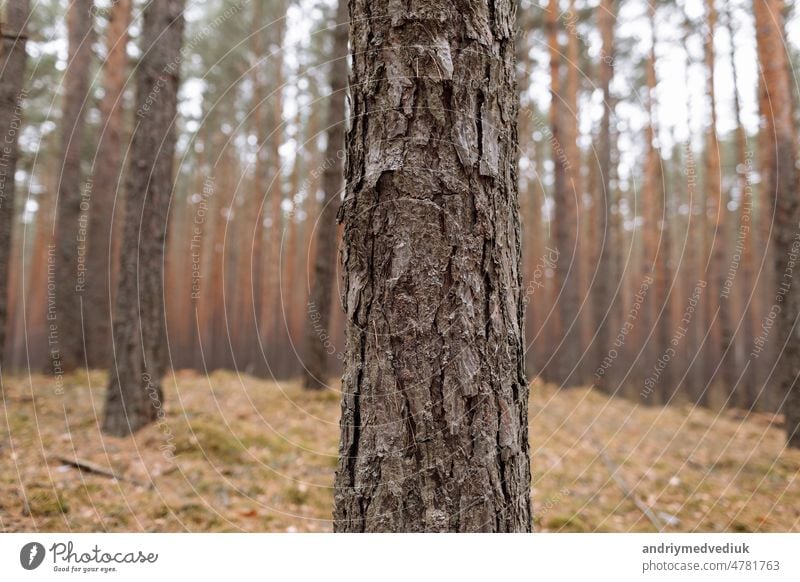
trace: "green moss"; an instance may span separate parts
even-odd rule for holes
[[[547,529],[556,531],[583,532],[590,531],[587,526],[576,514],[566,516],[554,516],[547,521],[546,526]]]
[[[234,434],[212,422],[198,419],[190,422],[188,434],[176,438],[176,454],[188,454],[197,453],[227,463],[233,463],[241,461],[241,455],[245,448],[239,441]]]
[[[69,507],[66,501],[60,493],[53,490],[40,488],[26,490],[26,496],[30,514],[34,516],[51,516],[69,513]]]
[[[305,505],[309,498],[308,491],[303,491],[296,487],[292,486],[285,490],[284,495],[285,499],[290,503],[298,505]]]

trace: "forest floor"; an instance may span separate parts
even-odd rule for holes
[[[0,531],[331,531],[332,479],[337,461],[339,395],[336,391],[305,392],[294,382],[277,383],[220,371],[208,377],[180,371],[164,381],[167,417],[128,440],[102,436],[97,427],[105,385],[103,372],[64,377],[63,390],[49,377],[6,378],[0,416]],[[785,451],[778,418],[732,410],[719,413],[685,406],[646,408],[587,389],[557,390],[554,386],[533,383],[530,410],[535,528],[539,531],[655,531],[656,523],[665,531],[800,531],[800,451]]]

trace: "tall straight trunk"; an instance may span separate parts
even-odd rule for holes
[[[577,348],[569,331],[576,313],[575,306],[578,302],[575,271],[577,270],[573,262],[575,255],[574,223],[577,219],[577,208],[574,191],[570,187],[569,171],[572,163],[578,163],[568,157],[570,134],[562,93],[561,70],[562,51],[558,38],[560,9],[558,0],[550,0],[547,15],[548,40],[551,77],[551,95],[550,114],[552,155],[554,166],[553,198],[555,203],[555,211],[552,226],[555,248],[559,255],[554,270],[555,274],[554,281],[555,307],[553,317],[554,336],[552,342],[556,350],[552,357],[552,372],[549,376],[557,383],[564,384],[570,379],[577,357]]]
[[[263,274],[265,266],[263,260],[264,219],[263,206],[268,179],[265,144],[267,137],[266,133],[264,93],[265,85],[263,68],[258,61],[264,57],[263,40],[264,13],[262,1],[255,1],[253,5],[253,19],[251,33],[251,49],[255,63],[251,71],[251,79],[253,87],[251,108],[252,114],[252,130],[256,139],[256,146],[253,179],[251,185],[251,192],[245,205],[246,211],[245,221],[252,217],[253,222],[247,226],[247,235],[250,239],[247,265],[248,277],[243,283],[246,287],[250,298],[246,300],[247,332],[244,345],[250,346],[243,355],[243,366],[247,372],[252,373],[257,367],[257,363],[261,358],[261,347],[258,338],[258,330],[262,307]]]
[[[132,0],[118,0],[112,5],[106,35],[107,56],[104,65],[104,94],[100,106],[102,119],[100,139],[98,143],[90,211],[89,240],[87,259],[86,303],[91,306],[91,316],[85,318],[84,325],[86,336],[87,363],[91,367],[104,367],[108,365],[110,356],[111,278],[111,263],[113,208],[119,193],[120,176],[122,167],[123,123],[123,94],[127,76],[127,61],[128,28],[131,18]]]
[[[5,14],[0,14],[0,70],[2,74],[0,78],[0,372],[5,371],[3,356],[5,349],[5,342],[8,307],[8,287],[10,255],[12,238],[12,227],[14,219],[15,175],[18,153],[18,138],[21,130],[22,108],[24,97],[23,87],[26,58],[26,39],[25,24],[30,13],[29,0],[9,0],[5,7]]]
[[[724,366],[723,372],[726,383],[731,391],[738,380],[738,372],[744,372],[738,389],[734,395],[734,404],[742,408],[751,409],[755,407],[757,399],[756,382],[758,377],[759,365],[758,360],[751,360],[746,371],[742,369],[748,342],[753,338],[758,327],[757,313],[753,305],[759,298],[755,291],[755,263],[753,247],[754,224],[753,217],[753,191],[750,178],[752,162],[747,150],[747,135],[741,120],[741,108],[734,36],[733,15],[729,6],[724,17],[730,44],[730,59],[733,84],[735,131],[735,160],[739,194],[738,221],[736,234],[737,244],[734,251],[740,253],[740,273],[735,276],[736,287],[722,300],[730,303],[731,312],[740,316],[741,330],[738,338],[728,337],[724,338],[728,343],[728,349],[733,350],[735,366]]]
[[[717,153],[717,177],[710,182],[717,187],[715,199],[717,209],[714,230],[715,236],[712,247],[712,269],[711,273],[714,295],[708,295],[718,304],[719,322],[716,332],[710,336],[715,343],[715,359],[711,362],[715,369],[719,365],[720,372],[719,377],[724,385],[723,396],[728,407],[735,403],[734,392],[737,382],[739,366],[733,346],[735,312],[731,304],[723,299],[722,294],[726,283],[728,258],[727,250],[732,247],[730,238],[731,230],[729,226],[726,191],[722,189],[720,154]],[[709,24],[713,33],[718,20],[718,14],[713,0],[708,0]],[[712,107],[713,117],[716,118],[716,106],[713,102],[716,93],[712,93]]]
[[[160,382],[166,368],[165,345],[166,340],[163,297],[163,260],[169,202],[173,186],[173,164],[180,54],[184,21],[184,0],[154,0],[145,7],[142,35],[142,57],[136,68],[136,123],[133,131],[126,187],[126,215],[121,253],[120,276],[113,321],[114,358],[105,403],[103,430],[110,435],[126,436],[163,415],[163,393]]]
[[[758,280],[758,301],[755,306],[758,323],[756,329],[760,329],[772,306],[775,286],[775,275],[772,263],[772,244],[774,212],[774,194],[769,189],[769,180],[765,179],[769,175],[774,164],[774,142],[767,130],[768,117],[771,109],[763,74],[758,74],[758,96],[760,127],[757,139],[758,172],[761,177],[758,188],[757,225],[758,261],[760,266]],[[768,371],[772,369],[773,359],[777,352],[775,342],[766,342],[758,358],[762,373],[757,380],[757,388],[760,395],[759,407],[775,412],[778,401],[775,397],[777,391],[771,388],[772,375]]]
[[[316,225],[316,239],[312,286],[307,307],[305,335],[304,374],[304,385],[308,388],[322,389],[327,385],[328,373],[328,346],[332,346],[330,325],[333,291],[335,278],[337,231],[336,220],[343,179],[342,149],[344,145],[345,117],[345,97],[347,88],[348,8],[346,0],[338,0],[330,77],[330,95],[328,103],[327,143],[321,184],[324,195]]]
[[[267,183],[261,186],[266,189],[265,212],[270,218],[269,228],[264,231],[265,243],[261,293],[262,301],[260,319],[262,339],[267,356],[267,366],[273,376],[279,367],[286,344],[283,340],[280,293],[281,245],[283,222],[283,190],[282,167],[279,150],[283,140],[282,94],[283,86],[283,50],[273,51],[267,62],[272,90],[270,97],[266,103],[265,118],[267,129],[267,142],[261,146],[265,149],[267,168]],[[282,48],[286,29],[286,0],[279,0],[276,4],[275,19],[267,29],[272,45]]]
[[[444,4],[430,0],[415,3],[415,11],[398,11],[391,0],[355,0],[350,3],[353,67],[351,128],[348,134],[347,193],[340,213],[345,226],[342,256],[345,276],[343,295],[347,321],[339,468],[335,480],[334,529],[347,532],[406,531],[531,531],[530,480],[527,411],[528,386],[525,378],[520,226],[517,193],[517,98],[514,60],[515,8],[510,0],[459,1]]]
[[[704,212],[707,225],[704,229],[705,242],[703,246],[708,287],[706,293],[705,325],[708,332],[703,352],[703,359],[705,366],[704,380],[706,384],[704,402],[708,403],[709,391],[716,381],[716,370],[719,365],[721,353],[723,318],[729,316],[729,311],[715,308],[719,300],[721,262],[725,261],[722,252],[725,246],[724,235],[724,218],[727,211],[725,207],[721,187],[721,160],[717,129],[717,108],[715,88],[715,58],[714,39],[717,17],[714,0],[706,0],[709,32],[705,39],[705,61],[707,77],[707,94],[710,110],[710,116],[705,147],[704,189],[703,194],[705,199]]]
[[[689,132],[684,152],[685,156],[684,162],[686,203],[690,207],[687,226],[687,268],[689,272],[684,289],[683,297],[687,298],[691,296],[698,281],[705,281],[705,262],[702,252],[705,242],[705,230],[706,224],[705,199],[699,194],[697,177],[698,169],[692,145],[692,121],[694,109],[691,92],[686,91],[686,110]],[[705,334],[703,329],[706,301],[704,296],[696,305],[689,333],[685,343],[685,359],[687,363],[687,393],[690,400],[695,403],[701,403],[706,396],[703,361],[701,354]],[[686,54],[684,86],[690,87],[692,59],[687,47],[691,46],[692,24],[684,10],[683,15],[683,44]],[[681,311],[685,309],[685,305],[680,306]]]
[[[567,28],[567,58],[565,90],[564,134],[563,147],[567,162],[565,166],[568,184],[566,192],[571,201],[562,199],[565,209],[572,212],[563,226],[569,237],[569,245],[576,250],[568,252],[574,258],[569,268],[571,272],[567,286],[562,291],[564,321],[570,320],[564,336],[566,340],[561,349],[565,357],[565,363],[571,373],[569,381],[574,385],[584,384],[585,370],[582,354],[588,343],[588,322],[582,303],[586,291],[588,276],[588,250],[583,233],[582,217],[584,186],[581,171],[583,164],[582,154],[578,143],[580,122],[579,101],[581,68],[580,57],[580,40],[576,29],[578,18],[574,0],[569,0],[569,9],[563,17]]]
[[[610,393],[614,387],[610,385],[609,370],[602,368],[602,362],[611,346],[614,332],[612,312],[619,276],[616,259],[621,250],[613,244],[612,233],[613,224],[611,218],[615,201],[611,187],[611,119],[613,108],[610,86],[614,73],[614,26],[616,18],[616,0],[601,0],[597,10],[597,21],[602,43],[601,56],[598,69],[599,85],[603,95],[603,113],[600,125],[598,153],[599,189],[595,199],[599,204],[595,211],[595,218],[599,235],[597,242],[601,249],[597,273],[596,291],[593,297],[595,323],[598,327],[594,354],[597,370],[603,370],[602,374],[598,372],[595,377],[595,384],[606,393]]]
[[[84,364],[81,297],[85,282],[78,268],[86,266],[79,263],[79,247],[83,245],[81,232],[83,218],[81,208],[84,196],[91,195],[91,184],[81,185],[81,156],[84,143],[85,115],[88,105],[89,80],[93,38],[93,0],[75,0],[70,3],[67,18],[68,46],[68,60],[64,83],[63,109],[61,123],[62,156],[61,175],[58,190],[56,244],[56,342],[51,350],[53,371],[70,371]],[[85,259],[85,248],[80,254]]]
[[[663,185],[662,162],[657,142],[657,100],[655,4],[649,3],[649,16],[652,38],[649,55],[646,62],[647,112],[648,120],[645,132],[646,150],[645,172],[643,194],[645,219],[644,236],[644,276],[651,275],[654,281],[653,289],[643,310],[643,330],[651,335],[644,350],[646,370],[651,371],[650,378],[657,378],[652,395],[644,401],[649,404],[662,404],[668,402],[672,376],[670,366],[662,366],[659,361],[669,342],[669,291],[670,279],[668,270],[670,247],[667,210]]]
[[[775,370],[775,380],[779,384],[780,394],[785,396],[783,408],[788,446],[800,449],[800,392],[797,384],[800,373],[800,328],[795,321],[800,311],[800,286],[792,278],[794,256],[800,244],[799,219],[796,188],[797,184],[793,115],[793,98],[784,33],[783,14],[784,0],[754,0],[757,50],[767,98],[763,101],[769,107],[761,112],[772,153],[765,178],[766,186],[765,192],[774,202],[773,249],[776,287],[770,299],[778,306],[775,339],[779,358]]]

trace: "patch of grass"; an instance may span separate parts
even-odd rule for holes
[[[61,515],[69,513],[69,507],[65,499],[59,492],[52,489],[40,488],[31,488],[26,491],[27,506],[29,510],[30,515],[41,517]]]
[[[188,439],[178,439],[176,446],[177,453],[199,453],[225,463],[236,463],[241,461],[241,455],[245,448],[235,435],[217,424],[198,419],[190,422],[189,427]]]
[[[74,399],[55,396],[55,379],[43,376],[4,379],[7,405],[0,404],[0,438],[0,510],[5,531],[63,531],[66,512],[72,531],[330,531],[333,493],[330,488],[337,463],[339,392],[307,392],[294,381],[276,383],[220,371],[209,377],[182,371],[164,380],[167,423],[176,458],[173,465],[159,448],[168,440],[161,425],[153,425],[126,439],[109,439],[100,434],[96,413],[101,407],[106,374],[91,372],[92,393],[84,372],[68,377]],[[656,512],[667,512],[681,521],[669,531],[797,531],[800,526],[799,452],[785,450],[781,427],[758,418],[731,418],[691,407],[646,408],[584,388],[559,391],[558,386],[535,382],[531,392],[529,421],[537,531],[653,531],[653,526],[636,506],[627,500],[596,452],[602,446],[625,482]],[[60,471],[47,459],[52,455],[74,456],[106,467],[131,480],[113,484],[107,478],[74,471]],[[20,480],[28,496],[28,511],[20,498]],[[153,488],[136,485],[153,477]]]
[[[298,487],[293,486],[288,488],[284,492],[284,498],[290,503],[297,505],[304,505],[308,501],[309,495],[307,491],[299,489]]]
[[[568,515],[554,516],[546,521],[546,529],[554,531],[581,532],[592,531],[588,527],[577,515],[573,514],[574,515]]]

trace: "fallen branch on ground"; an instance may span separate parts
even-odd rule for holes
[[[55,456],[54,459],[64,464],[71,466],[80,470],[114,479],[118,481],[126,481],[144,487],[152,487],[152,483],[148,484],[126,477],[106,468],[91,462],[75,458],[71,458],[60,456]]]
[[[654,511],[643,501],[638,497],[633,489],[629,487],[619,474],[619,467],[613,463],[599,444],[594,440],[595,447],[597,448],[599,456],[608,470],[612,478],[622,491],[625,497],[630,499],[644,514],[656,528],[660,533],[663,528],[661,521]]]

